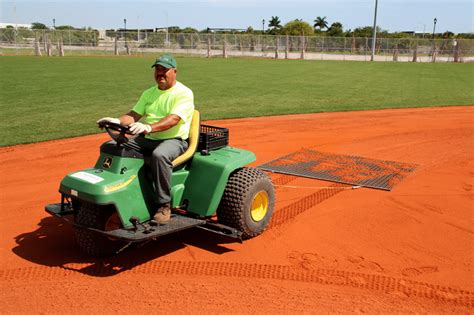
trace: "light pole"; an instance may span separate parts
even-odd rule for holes
[[[262,22],[262,35],[265,31],[265,19],[263,19]]]
[[[124,29],[126,32],[126,22],[127,22],[126,18],[124,18]]]
[[[55,30],[55,18],[52,19],[53,23],[53,27]]]
[[[433,21],[434,21],[433,32],[432,37],[434,40],[435,34],[436,25],[437,21],[437,18],[435,17]]]
[[[433,29],[432,38],[433,44],[432,61],[433,62],[437,61],[436,60],[436,47],[435,36],[435,32],[437,20],[436,16],[433,21],[434,22]]]
[[[377,21],[376,23],[377,18],[377,14],[378,0],[375,0],[375,5],[374,20],[373,29],[372,44],[372,48],[371,61],[374,61],[375,51],[376,41],[376,37]]]

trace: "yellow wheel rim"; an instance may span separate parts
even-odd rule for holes
[[[256,222],[260,221],[264,218],[267,213],[269,204],[269,199],[268,195],[266,191],[259,191],[254,197],[253,202],[252,200],[251,215],[252,219]]]

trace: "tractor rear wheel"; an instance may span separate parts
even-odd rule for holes
[[[218,221],[223,224],[233,227],[242,232],[242,238],[247,239],[252,238],[262,233],[267,227],[271,219],[273,212],[275,196],[274,188],[270,178],[260,170],[255,168],[240,168],[233,172],[230,176],[219,206],[217,212]]]
[[[117,213],[113,207],[98,206],[87,202],[82,202],[76,206],[77,210],[75,221],[77,224],[104,231],[109,231],[123,227]],[[117,253],[128,246],[128,242],[112,239],[99,233],[83,228],[76,226],[75,229],[75,235],[78,246],[84,252],[89,255],[99,257],[104,257],[113,255]]]

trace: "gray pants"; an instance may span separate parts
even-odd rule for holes
[[[130,141],[137,144],[148,151],[152,151],[151,158],[151,168],[157,196],[157,202],[161,204],[168,203],[171,201],[171,178],[173,169],[172,165],[172,161],[185,152],[188,147],[188,142],[180,139],[154,140],[145,139],[142,135]]]

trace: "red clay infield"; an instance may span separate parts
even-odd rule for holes
[[[201,231],[191,230],[168,236],[105,260],[92,259],[81,254],[75,244],[71,227],[46,214],[43,209],[45,204],[59,201],[58,184],[66,173],[93,165],[98,154],[100,143],[108,139],[105,134],[0,149],[1,170],[1,228],[0,309],[6,313],[147,313],[152,312],[205,313],[265,313],[328,312],[469,313],[474,311],[473,252],[474,106],[468,106],[282,116],[206,122],[230,128],[231,145],[254,151],[258,159],[255,166],[304,148],[318,151],[414,164],[419,166],[389,192],[365,188],[353,189],[346,185],[276,174],[272,175],[277,193],[276,209],[270,228],[260,237],[238,244]]]

